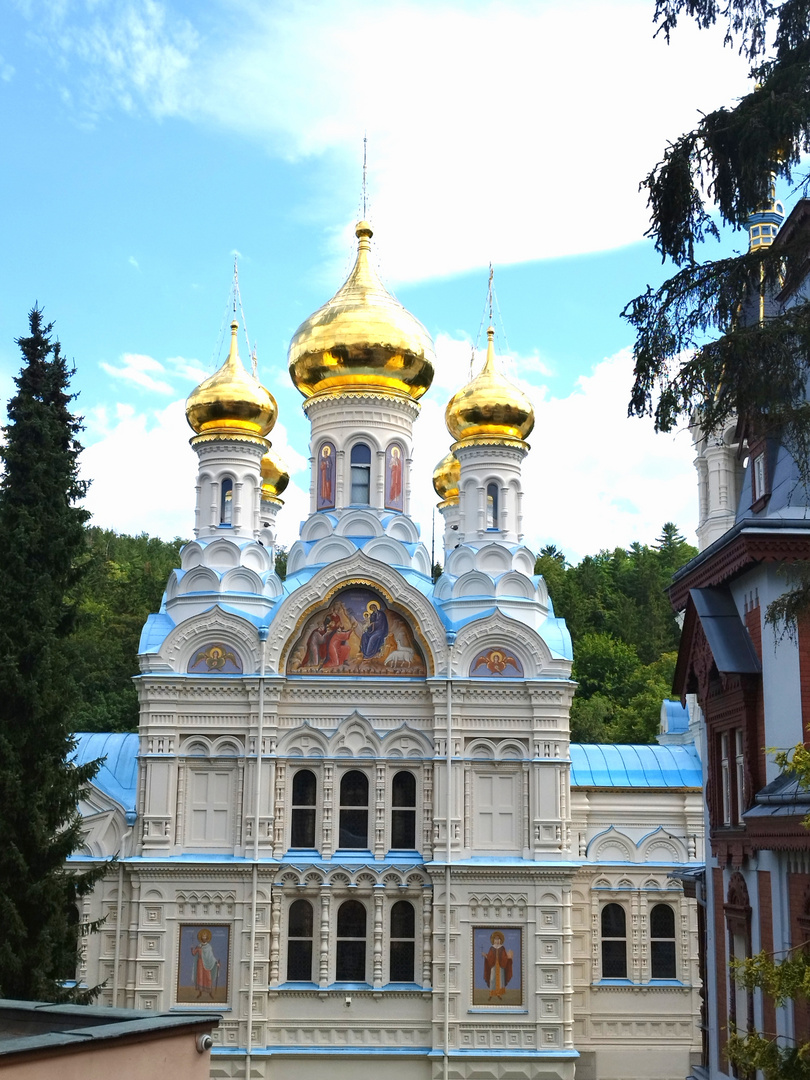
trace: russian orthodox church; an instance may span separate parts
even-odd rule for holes
[[[311,426],[309,508],[281,580],[274,568],[277,521],[288,476],[269,443],[277,404],[238,359],[236,323],[226,364],[192,392],[186,407],[198,461],[194,534],[140,638],[139,733],[80,736],[78,759],[107,758],[81,807],[87,832],[82,859],[121,855],[80,914],[105,921],[86,941],[79,976],[88,986],[104,981],[100,1002],[143,1009],[215,1009],[223,1014],[212,1056],[212,1076],[223,1077],[361,1077],[543,1080],[681,1080],[700,1050],[697,908],[674,875],[703,863],[701,769],[687,712],[670,702],[657,746],[570,745],[572,642],[523,541],[523,464],[535,418],[530,401],[500,370],[491,328],[482,370],[446,405],[450,450],[433,475],[444,525],[444,568],[437,580],[410,510],[415,426],[436,362],[429,332],[385,290],[370,262],[371,227],[359,223],[357,261],[342,289],[298,328],[289,348],[289,371]]]

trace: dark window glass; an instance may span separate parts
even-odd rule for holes
[[[656,979],[676,979],[675,924],[674,911],[669,905],[663,904],[653,906],[650,915],[651,956],[651,978]]]
[[[366,937],[366,911],[362,904],[357,901],[345,901],[338,910],[337,921],[336,980],[357,982],[365,981]]]
[[[601,918],[602,942],[602,978],[627,978],[626,939],[626,918],[624,909],[619,904],[608,904],[602,909]]]
[[[289,909],[288,944],[287,981],[312,981],[313,913],[311,904],[306,900],[301,899],[294,902]]]
[[[392,794],[392,824],[391,847],[395,849],[404,849],[411,850],[415,848],[416,825],[416,778],[411,772],[399,772],[393,777]]]
[[[498,502],[499,494],[497,485],[492,483],[487,486],[487,528],[499,528],[498,513]]]
[[[339,847],[345,849],[366,849],[368,845],[368,779],[365,774],[356,770],[352,770],[341,777],[340,793]]]
[[[232,507],[233,483],[231,479],[227,478],[221,482],[221,524],[232,524]]]
[[[360,443],[352,448],[350,458],[351,486],[351,505],[368,505],[370,501],[370,475],[371,453],[367,445]]]
[[[399,901],[391,908],[390,973],[390,982],[414,982],[415,934],[415,917],[413,905],[406,901]]]
[[[315,848],[315,809],[317,785],[315,774],[308,770],[300,770],[294,775],[292,791],[291,838],[290,843],[293,848]]]

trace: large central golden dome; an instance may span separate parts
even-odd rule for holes
[[[434,373],[433,343],[425,327],[384,288],[369,260],[371,227],[363,220],[355,227],[359,243],[356,262],[347,280],[333,298],[301,324],[292,339],[288,354],[290,377],[304,397],[362,390],[374,390],[419,399],[429,387]]]
[[[524,440],[534,427],[534,410],[526,395],[497,370],[494,351],[494,329],[491,325],[487,331],[488,340],[486,361],[481,372],[449,401],[445,414],[446,425],[451,435],[457,440],[489,439]]]

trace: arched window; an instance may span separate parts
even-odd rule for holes
[[[392,906],[390,920],[390,968],[389,977],[391,982],[415,982],[415,915],[413,905],[406,901],[398,901]]]
[[[361,442],[352,447],[350,458],[351,482],[351,496],[350,501],[351,505],[369,505],[370,499],[370,484],[371,452],[369,446]]]
[[[342,775],[340,786],[339,849],[368,849],[368,777],[356,769]]]
[[[317,784],[315,775],[310,770],[300,770],[293,776],[292,793],[291,834],[290,845],[294,848],[315,848],[315,815]]]
[[[414,850],[416,845],[416,777],[410,772],[403,771],[396,774],[393,779],[392,794],[391,849]]]
[[[287,980],[312,982],[313,917],[312,905],[308,900],[300,899],[292,903],[289,910],[288,935]]]
[[[602,978],[627,978],[626,935],[626,917],[624,909],[619,904],[611,903],[603,908],[601,914],[602,958]]]
[[[336,975],[336,981],[349,981],[354,982],[365,981],[366,975],[366,910],[359,901],[350,900],[343,903],[338,910],[337,917]]]
[[[221,503],[220,524],[232,524],[232,513],[233,481],[229,478],[224,478],[221,483]]]
[[[656,979],[676,979],[676,972],[675,924],[674,911],[670,906],[665,904],[657,904],[651,908],[650,917],[651,963],[651,978]]]
[[[495,529],[499,529],[499,492],[497,484],[491,483],[487,485],[487,528]]]

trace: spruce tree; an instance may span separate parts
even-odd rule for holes
[[[0,829],[0,992],[5,998],[60,1000],[82,997],[62,985],[75,972],[78,950],[76,902],[105,870],[104,864],[89,873],[74,872],[65,862],[82,844],[77,803],[83,788],[96,772],[99,762],[77,768],[69,762],[75,744],[70,732],[71,674],[63,646],[73,621],[72,595],[80,575],[87,512],[78,505],[87,487],[78,474],[80,421],[70,410],[69,381],[72,373],[38,308],[30,312],[30,336],[18,338],[24,361],[8,411],[2,455],[4,470],[0,487]]]
[[[627,305],[624,313],[635,329],[635,380],[629,407],[630,414],[653,415],[657,429],[667,431],[698,409],[704,431],[720,429],[736,414],[747,430],[777,434],[793,453],[806,480],[810,478],[810,411],[805,400],[810,366],[810,303],[803,301],[783,312],[769,310],[767,319],[740,320],[740,304],[746,296],[773,295],[805,274],[810,245],[807,230],[797,229],[774,247],[759,247],[735,257],[711,260],[703,240],[720,237],[723,223],[739,230],[753,214],[771,202],[774,179],[780,177],[807,191],[806,155],[810,146],[810,0],[656,0],[654,22],[668,40],[681,18],[693,18],[701,28],[725,23],[726,45],[737,48],[751,63],[752,89],[732,107],[704,112],[695,128],[673,140],[640,187],[647,190],[651,221],[649,232],[664,260],[671,260],[675,273],[657,289],[650,288]]]

